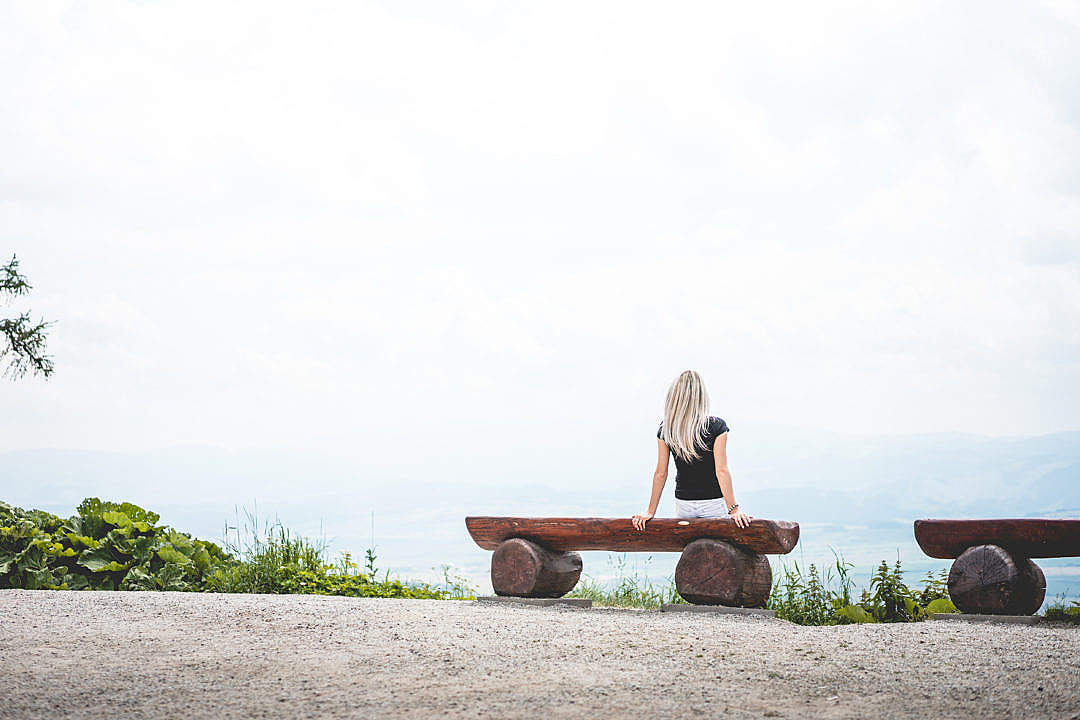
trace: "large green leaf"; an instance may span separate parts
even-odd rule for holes
[[[106,523],[123,528],[130,528],[132,525],[132,521],[130,517],[124,513],[119,511],[107,511],[102,513],[102,518]]]
[[[78,514],[85,518],[94,516],[101,517],[105,512],[112,511],[122,512],[133,521],[143,521],[152,525],[157,523],[160,518],[158,514],[146,510],[129,502],[118,503],[103,501],[97,498],[86,498],[78,507]]]
[[[874,617],[859,605],[848,605],[837,611],[836,615],[841,624],[848,623],[871,623],[875,622]]]
[[[150,561],[154,551],[155,538],[151,536],[140,536],[131,542],[133,555],[139,564]]]
[[[106,535],[102,542],[102,546],[108,548],[117,559],[125,559],[135,553],[136,549],[136,545],[133,538],[124,533],[130,533],[130,529],[115,528]]]
[[[77,549],[92,549],[98,547],[99,543],[100,542],[88,536],[80,535],[74,532],[67,532],[64,535],[72,546]]]
[[[52,514],[41,510],[32,510],[26,513],[26,518],[32,522],[42,531],[50,534],[56,532],[61,526],[64,520]]]
[[[163,546],[157,550],[157,556],[167,563],[185,564],[191,562],[189,558],[181,552],[170,546]]]
[[[0,543],[9,547],[26,538],[31,538],[35,537],[39,534],[39,530],[31,521],[23,519],[16,519],[9,525],[0,526]]]
[[[160,589],[167,591],[186,591],[191,589],[190,585],[183,581],[184,570],[177,565],[170,564],[163,567],[159,575]]]
[[[93,572],[118,571],[127,569],[131,564],[122,564],[115,561],[110,553],[108,548],[104,547],[100,547],[95,549],[86,551],[81,555],[78,564]]]
[[[15,555],[14,559],[14,563],[17,569],[25,571],[43,565],[43,558],[44,554],[40,546],[35,543],[31,543],[20,552]]]
[[[62,584],[66,586],[68,590],[82,590],[87,588],[89,584],[86,578],[81,575],[73,573],[66,573],[62,579]]]
[[[170,530],[167,535],[168,541],[179,550],[189,550],[193,547],[191,539],[185,534],[174,530]]]
[[[149,570],[149,564],[134,567],[127,573],[121,585],[121,589],[134,590],[155,590],[159,589],[159,585]]]
[[[200,545],[190,558],[201,572],[205,572],[210,563],[210,555],[206,548]]]
[[[929,616],[935,613],[955,613],[959,611],[957,609],[950,599],[946,598],[939,598],[930,602],[926,607],[926,612]]]
[[[73,557],[79,554],[79,551],[73,548],[65,548],[62,543],[56,542],[52,542],[43,548],[47,554],[57,557]]]
[[[67,519],[60,528],[61,531],[79,536],[90,536],[86,523],[83,517],[78,514]]]

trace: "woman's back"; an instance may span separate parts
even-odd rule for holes
[[[713,449],[716,439],[729,430],[725,421],[719,417],[709,416],[706,427],[700,438],[698,459],[685,459],[672,449],[671,454],[674,458],[677,471],[675,497],[682,500],[700,500],[723,498],[717,479]],[[663,424],[661,424],[656,437],[662,439]]]

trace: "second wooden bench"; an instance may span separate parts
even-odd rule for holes
[[[1030,558],[1080,557],[1080,519],[926,519],[914,521],[914,532],[917,542],[928,556],[936,558],[955,558],[948,577],[948,590],[953,603],[964,613],[1029,615],[1037,612],[1044,599],[1046,583],[1044,573]]]

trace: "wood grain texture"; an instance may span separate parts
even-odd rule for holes
[[[535,598],[558,598],[570,591],[578,582],[582,569],[582,559],[578,553],[551,551],[521,538],[513,538],[503,542],[496,548],[491,560],[491,581],[496,595]]]
[[[919,545],[928,556],[936,558],[958,558],[967,548],[988,544],[999,545],[1020,556],[1031,558],[1043,558],[1080,556],[1080,519],[1002,519],[968,520],[925,519],[914,521],[914,534]]]
[[[970,613],[1012,615],[1025,615],[1034,613],[1041,605],[1045,595],[1045,578],[1041,570],[1029,559],[1015,554],[1004,548],[990,543],[966,549],[954,562],[949,573],[948,586],[950,597],[959,610]]]
[[[1021,614],[1035,614],[1040,608],[1045,598],[1046,584],[1045,576],[1041,568],[1035,563],[1029,559],[1024,559],[1022,570],[1028,575],[1028,582],[1035,588],[1029,597],[1026,606],[1021,606]]]
[[[738,606],[747,563],[747,552],[725,542],[711,539],[699,539],[687,545],[683,551],[676,568],[675,576],[676,588],[680,596],[692,604]]]
[[[770,565],[766,557],[737,547],[727,542],[711,539],[698,539],[686,546],[677,565],[675,575],[676,589],[683,598],[692,604],[709,605],[723,605],[731,607],[764,607],[770,594],[772,577]]]
[[[752,608],[765,608],[771,592],[773,576],[768,558],[760,554],[752,554],[744,578],[740,603],[743,607]]]
[[[654,518],[647,523],[644,531],[635,530],[629,518],[534,518],[477,516],[466,518],[466,525],[471,536],[481,548],[493,550],[504,540],[515,537],[527,539],[551,550],[564,551],[597,550],[639,552],[681,551],[692,541],[703,538],[722,540],[757,553],[782,554],[790,552],[799,541],[799,525],[793,522],[753,519],[749,528],[740,528],[729,518],[680,520],[672,518]]]

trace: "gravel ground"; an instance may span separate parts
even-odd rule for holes
[[[668,716],[793,717],[1024,717],[1080,718],[1080,627],[932,623],[808,628],[770,619],[625,610],[544,608],[468,602],[178,593],[8,591],[0,592],[0,718],[209,717],[429,717],[434,714],[491,718]]]

